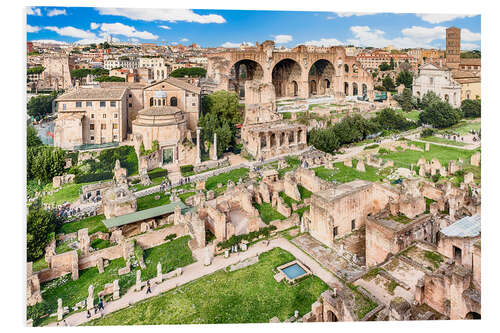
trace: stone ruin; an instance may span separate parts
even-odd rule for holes
[[[147,172],[147,169],[143,168],[142,170],[141,168],[139,173],[140,179],[140,184],[143,186],[148,186],[152,184],[152,182]]]
[[[74,181],[75,175],[73,174],[63,174],[65,175],[57,176],[53,177],[53,188],[56,189],[66,184],[75,182]]]
[[[90,252],[90,238],[88,234],[88,228],[84,228],[79,230],[78,229],[78,234],[79,248],[81,252],[82,256],[87,256]]]
[[[137,200],[133,192],[128,188],[127,179],[127,172],[125,168],[121,168],[119,160],[116,160],[114,171],[113,185],[103,194],[103,206],[104,214],[107,219],[131,213],[137,211]]]
[[[37,274],[33,272],[33,263],[28,261],[27,266],[27,292],[26,290],[27,304],[28,306],[32,306],[38,303],[42,302],[42,297],[40,287],[40,282],[39,278]]]
[[[478,166],[479,168],[481,161],[481,152],[477,151],[479,152],[477,152],[471,156],[470,162],[472,166]]]

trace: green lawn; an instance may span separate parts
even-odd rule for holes
[[[32,268],[33,272],[37,272],[43,269],[48,268],[48,264],[46,261],[44,256],[34,262]]]
[[[463,120],[449,128],[444,129],[439,131],[439,133],[456,133],[461,135],[470,134],[470,131],[473,130],[477,131],[481,130],[481,122],[473,122],[465,120]]]
[[[291,254],[279,248],[276,248],[259,256],[259,262],[255,264],[233,272],[228,272],[221,270],[169,291],[161,295],[141,302],[127,308],[108,315],[103,318],[92,321],[88,325],[128,325],[193,324],[240,323],[268,323],[271,318],[276,316],[282,321],[292,316],[297,309],[301,317],[309,312],[311,305],[328,286],[317,277],[311,276],[293,286],[288,286],[283,281],[279,283],[275,281],[273,269],[295,259]]]
[[[179,195],[179,197],[182,201],[183,202],[185,203],[186,199],[196,194],[196,192],[192,191],[190,192],[186,192]]]
[[[110,261],[109,266],[105,267],[104,272],[99,275],[97,267],[88,268],[79,272],[79,279],[74,282],[71,278],[71,273],[60,278],[41,284],[41,288],[44,302],[49,305],[52,312],[55,312],[57,308],[57,299],[61,298],[64,306],[72,307],[77,303],[87,298],[88,294],[88,288],[92,283],[94,287],[94,294],[97,298],[97,293],[103,289],[105,284],[113,282],[115,279],[119,279],[120,291],[121,295],[125,294],[129,288],[135,284],[136,274],[138,267],[131,267],[131,272],[122,276],[118,276],[118,269],[126,266],[123,257]],[[156,276],[156,266],[159,259],[162,263],[162,268],[163,272],[167,272],[179,267],[186,266],[194,261],[188,246],[189,236],[185,236],[172,241],[144,251],[144,260],[147,268],[141,272],[142,281]]]
[[[304,187],[302,185],[298,184],[298,189],[301,196],[302,201],[303,200],[311,197],[312,193],[312,192],[308,190]]]
[[[342,183],[349,182],[358,179],[366,180],[374,182],[379,181],[382,177],[377,174],[377,169],[369,166],[365,164],[366,172],[361,172],[356,170],[354,166],[355,164],[353,160],[353,168],[344,166],[343,162],[335,163],[334,166],[339,169],[337,170],[328,169],[323,166],[319,167],[313,169],[316,175],[320,178],[330,181],[336,181]]]
[[[401,109],[399,109],[395,111],[398,113],[400,113],[403,115],[407,118],[413,121],[418,121],[419,119],[419,115],[421,112],[422,111],[414,110],[407,112],[405,112]]]
[[[225,186],[229,180],[232,180],[235,184],[239,179],[240,178],[245,179],[248,175],[249,169],[247,168],[239,168],[226,173],[224,173],[210,177],[206,180],[205,186],[206,190],[214,190],[217,188],[217,184],[220,183]]]
[[[284,201],[288,206],[292,207],[292,205],[293,203],[298,204],[299,202],[288,196],[283,192],[279,192],[279,195]]]
[[[75,250],[68,245],[72,243],[76,240],[72,239],[70,239],[68,240],[63,242],[59,241],[57,241],[57,245],[55,250],[56,252],[56,254],[61,254],[70,251],[71,251]]]
[[[111,246],[111,244],[109,240],[97,239],[96,239],[90,243],[91,247],[95,250],[100,250]]]
[[[67,234],[75,232],[83,228],[88,228],[89,235],[100,231],[103,232],[109,232],[105,226],[102,222],[106,217],[102,214],[82,219],[74,222],[66,223],[62,225],[59,232],[62,233]]]
[[[462,147],[467,145],[466,143],[452,140],[447,139],[440,137],[433,136],[430,136],[421,138],[419,139],[421,140],[435,143],[439,143],[451,145],[459,147]]]
[[[61,189],[51,195],[46,195],[41,198],[42,203],[53,204],[57,205],[62,204],[66,202],[73,202],[79,198],[81,187],[92,183],[84,183],[76,184],[72,183],[63,185]]]
[[[284,174],[290,171],[297,169],[300,165],[300,161],[297,157],[293,156],[287,156],[286,158],[285,156],[285,160],[288,164],[288,167],[278,170],[279,177],[282,178]]]
[[[137,209],[138,211],[156,207],[170,203],[170,195],[166,195],[162,192],[157,192],[137,199]],[[155,196],[160,196],[160,200],[155,200]]]
[[[470,156],[474,154],[477,150],[467,150],[456,148],[434,145],[431,144],[429,151],[420,152],[407,149],[406,151],[396,152],[389,151],[389,152],[381,156],[385,159],[393,160],[395,167],[399,167],[410,168],[411,164],[416,164],[419,158],[424,157],[429,161],[434,158],[438,159],[440,163],[447,166],[450,160],[456,160],[460,157],[464,159],[464,162],[470,163]],[[415,144],[417,147],[424,148],[426,143],[409,141],[408,144]]]
[[[272,207],[271,203],[263,203],[260,205],[255,203],[252,205],[258,209],[260,217],[266,224],[268,224],[272,221],[273,221],[278,219],[283,220],[287,218],[281,214],[275,209]]]

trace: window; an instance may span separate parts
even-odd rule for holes
[[[114,118],[117,119],[118,117],[118,113],[114,113]]]
[[[102,114],[102,118],[105,119],[106,118],[106,114]]]
[[[90,141],[94,141],[94,136],[90,136]]]
[[[462,258],[462,251],[459,247],[453,246],[453,257],[454,259],[457,263],[461,264]]]
[[[115,129],[118,129],[118,124],[117,123],[113,123],[113,127],[111,128]]]
[[[334,227],[333,230],[333,235],[335,238],[338,234],[338,227]]]
[[[100,103],[100,107],[106,107],[106,102],[105,101],[101,101]]]
[[[92,113],[91,115],[91,119],[94,119],[95,118],[95,114]]]
[[[116,107],[116,101],[111,101],[110,104],[111,107]]]
[[[113,140],[117,140],[118,138],[118,136],[117,135],[113,135]]]
[[[94,130],[94,124],[90,124],[90,130]]]
[[[107,129],[106,128],[106,124],[101,124],[101,130]]]
[[[132,108],[132,103],[129,103],[128,107],[129,105],[129,108]]]
[[[192,106],[195,106],[196,104],[197,103],[192,103]]]
[[[86,107],[92,107],[92,101],[87,101],[86,103]]]
[[[354,230],[356,227],[355,223],[355,219],[354,218],[351,222],[351,230]]]
[[[63,110],[66,110],[66,104],[63,104]]]
[[[129,98],[132,98],[132,94],[129,94]]]
[[[76,103],[76,107],[79,108],[83,107],[82,106],[82,102],[81,101],[77,101]]]
[[[170,106],[177,106],[177,98],[175,97],[171,97],[170,102]]]

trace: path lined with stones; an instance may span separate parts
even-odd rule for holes
[[[268,251],[278,247],[289,252],[298,260],[307,266],[313,274],[329,285],[330,288],[341,288],[341,282],[330,272],[325,269],[317,262],[301,250],[284,238],[278,238],[269,241],[267,246],[266,241],[262,241],[250,247],[244,252],[233,253],[230,257],[226,258],[222,255],[214,257],[212,264],[208,266],[204,266],[203,259],[182,268],[182,275],[164,281],[158,285],[152,284],[152,293],[146,295],[146,289],[136,292],[132,286],[128,292],[119,299],[105,304],[102,314],[106,315],[127,307],[137,302],[153,297],[187,283],[213,273],[226,267]],[[92,310],[92,318],[87,318],[87,313],[84,311],[76,313],[64,318],[68,326],[77,326],[99,317],[101,314],[94,315]],[[47,325],[50,326],[58,326],[57,322]]]

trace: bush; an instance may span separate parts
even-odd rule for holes
[[[262,235],[265,237],[269,236],[272,230],[273,231],[277,229],[277,227],[272,225],[260,229],[257,231],[251,232],[248,234],[240,235],[236,236],[236,235],[231,236],[228,240],[224,241],[218,243],[218,246],[223,249],[230,248],[234,245],[238,244],[243,240],[250,242],[259,237]]]
[[[435,134],[435,130],[431,128],[426,128],[421,132],[420,137],[424,138],[425,137],[433,136]]]
[[[468,117],[468,118],[472,117],[476,118],[477,117],[481,117],[481,100],[476,100],[466,99],[462,101],[461,108],[461,109],[464,115],[464,117]]]
[[[49,211],[42,208],[39,201],[38,201],[29,207],[27,219],[27,257],[28,261],[35,261],[43,256],[45,248],[55,236],[55,232],[63,222],[59,219],[53,211]]]
[[[460,110],[454,108],[448,103],[444,101],[438,101],[426,107],[423,112],[420,113],[419,116],[420,121],[424,124],[430,124],[437,128],[446,128],[451,126],[459,122],[462,117]]]
[[[169,241],[175,239],[177,236],[175,233],[174,234],[170,234],[165,237],[164,239],[165,241]]]
[[[41,302],[36,304],[32,306],[28,306],[27,309],[27,318],[31,318],[33,321],[33,326],[37,326],[39,325],[41,321],[41,317],[47,313],[50,313],[51,309],[49,305],[45,302]]]
[[[183,165],[185,166],[180,166],[180,169],[181,173],[185,173],[192,172],[194,170],[194,166],[192,165]]]
[[[100,181],[113,179],[114,173],[112,172],[101,172],[99,173],[95,173],[76,175],[74,181],[74,182],[78,184],[85,183]]]
[[[162,177],[166,177],[168,174],[168,170],[163,170],[163,169],[161,170],[154,170],[148,173],[148,174],[151,180],[152,179]]]

